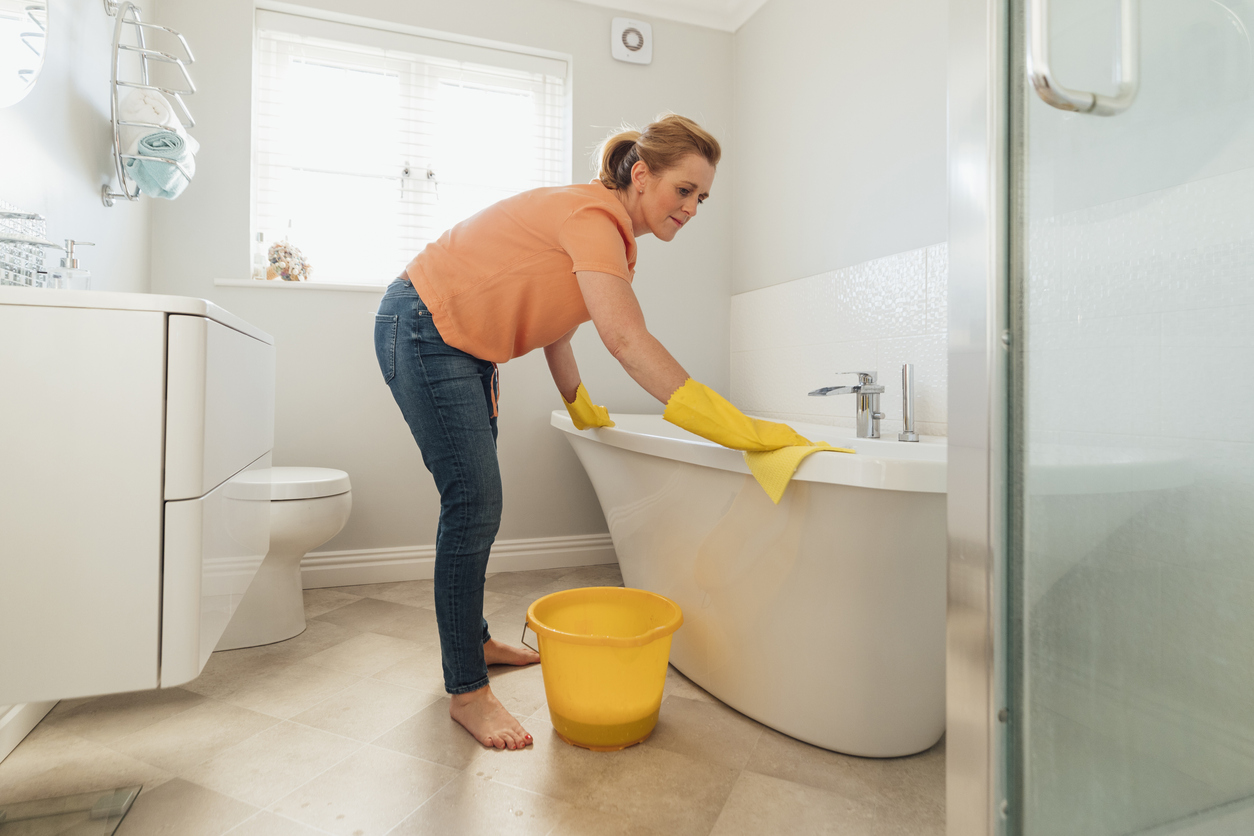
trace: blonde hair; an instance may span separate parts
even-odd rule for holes
[[[698,154],[716,167],[721,157],[721,149],[717,140],[692,120],[676,114],[670,114],[659,118],[641,131],[628,126],[605,139],[599,149],[600,168],[598,178],[608,189],[627,189],[631,184],[631,170],[637,161],[644,161],[652,174],[660,174],[677,166],[683,158],[691,154]]]

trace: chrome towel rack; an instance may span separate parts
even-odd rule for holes
[[[137,200],[140,195],[139,185],[129,186],[126,174],[126,160],[147,160],[175,166],[190,182],[191,175],[181,164],[164,158],[124,153],[121,137],[122,127],[150,128],[154,130],[169,130],[169,125],[130,121],[121,119],[119,88],[131,88],[155,91],[165,95],[180,112],[177,116],[186,128],[195,127],[195,121],[182,98],[197,91],[186,66],[195,60],[188,43],[182,34],[165,26],[142,21],[140,8],[129,1],[104,0],[106,13],[117,18],[112,42],[111,85],[111,116],[113,135],[113,154],[120,192],[113,191],[109,183],[102,186],[102,200],[105,206],[113,206],[117,199]],[[179,70],[186,89],[177,89],[151,84],[149,61],[172,65]],[[166,33],[176,39],[182,55],[150,48],[145,39],[146,29]],[[122,55],[134,52],[139,58],[139,82],[120,79]],[[135,44],[122,43],[123,33],[128,26],[133,28]]]

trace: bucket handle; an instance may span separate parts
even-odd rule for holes
[[[525,639],[529,624],[528,620],[525,617],[522,632],[520,640],[523,645],[529,649],[533,650],[535,652],[539,653],[538,648],[534,647],[527,643]]]

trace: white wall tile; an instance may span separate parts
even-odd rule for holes
[[[916,420],[920,433],[946,435],[946,344],[947,246],[941,244],[737,295],[732,301],[732,400],[743,408],[765,416],[853,427],[855,403],[850,396],[808,397],[808,392],[821,387],[852,384],[857,380],[840,372],[876,371],[887,389],[880,405],[892,417],[881,425],[884,434],[901,430],[900,367],[907,362],[916,364]]]
[[[926,319],[925,324],[926,334],[946,334],[948,325],[947,316],[948,283],[948,258],[947,243],[942,243],[926,248]]]
[[[894,434],[902,429],[902,390],[901,367],[907,363],[914,364],[915,382],[915,420],[932,424],[947,424],[947,339],[944,333],[877,341],[879,378],[886,391],[881,397],[881,409],[888,417],[882,427],[883,434],[887,435],[887,427],[891,423]]]

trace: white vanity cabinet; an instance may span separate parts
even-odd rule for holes
[[[269,547],[269,507],[230,488],[233,477],[269,464],[273,447],[275,351],[272,337],[205,300],[143,294],[0,288],[0,705],[175,686],[198,676]]]

